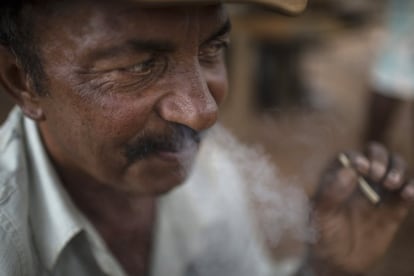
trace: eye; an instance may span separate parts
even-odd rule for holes
[[[200,61],[208,63],[212,63],[224,56],[225,49],[227,49],[229,44],[229,41],[225,39],[215,39],[205,44],[200,48],[199,55]]]
[[[153,57],[146,61],[123,69],[121,70],[123,71],[143,76],[151,74],[156,66],[156,59]]]

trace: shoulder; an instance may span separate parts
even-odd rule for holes
[[[11,219],[14,217],[13,213],[20,209],[20,207],[24,205],[24,194],[27,193],[26,185],[27,173],[25,172],[26,162],[23,156],[24,149],[23,134],[19,122],[19,111],[13,110],[6,121],[0,128],[0,216],[3,218],[7,216]],[[0,220],[0,229],[3,224],[1,219]]]
[[[18,110],[13,110],[4,124],[0,127],[0,214],[4,214],[10,208],[15,208],[19,206],[13,206],[15,203],[22,207],[23,194],[27,193],[27,178],[25,154],[23,132],[21,124],[22,116]],[[21,202],[14,202],[18,200]]]
[[[32,275],[28,272],[33,270],[33,260],[32,247],[28,215],[27,203],[24,202],[25,194],[21,192],[16,184],[16,179],[15,175],[6,175],[6,179],[1,177],[0,186],[0,271],[0,275],[11,275],[15,276],[20,275]]]
[[[30,275],[29,270],[33,264],[32,260],[28,212],[28,198],[27,173],[25,170],[25,161],[22,154],[24,150],[24,140],[19,122],[21,116],[18,111],[13,110],[6,122],[2,126],[0,130],[0,249],[0,275]]]
[[[22,270],[24,266],[23,263],[24,258],[19,254],[19,243],[16,231],[11,219],[10,219],[2,212],[0,212],[0,248],[1,246],[0,255],[0,275],[24,275]]]

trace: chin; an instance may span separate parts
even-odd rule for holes
[[[139,182],[135,181],[131,181],[129,185],[126,185],[128,193],[133,194],[139,196],[161,196],[166,194],[172,191],[176,188],[181,186],[189,176],[189,170],[179,169],[166,174],[165,172],[161,175],[152,174],[145,177],[137,178],[133,179],[141,179]]]
[[[189,175],[188,171],[175,171],[168,177],[164,179],[160,180],[154,181],[152,186],[151,187],[158,195],[162,195],[167,193],[170,192],[176,188],[181,186],[185,182]]]

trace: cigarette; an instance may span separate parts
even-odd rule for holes
[[[361,191],[373,205],[378,204],[381,199],[379,195],[377,193],[368,183],[362,176],[358,176],[358,184]],[[349,159],[344,153],[339,153],[338,158],[339,162],[346,168],[351,168],[351,163]]]

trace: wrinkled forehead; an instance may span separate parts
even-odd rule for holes
[[[139,24],[147,27],[161,23],[166,23],[171,26],[176,22],[195,19],[206,24],[213,24],[228,20],[228,18],[225,7],[221,3],[208,4],[204,3],[181,5],[159,5],[133,0],[90,0],[54,1],[49,0],[35,7],[39,15],[38,19],[43,27],[54,20],[53,24],[67,25],[74,24],[78,25],[85,24],[80,30],[86,30],[91,22],[105,21],[108,26],[112,25],[115,28],[122,28],[117,31],[122,31],[130,25],[134,25]]]
[[[225,7],[221,4],[199,4],[193,5],[189,4],[185,5],[155,5],[133,0],[73,0],[71,1],[47,1],[44,6],[40,5],[37,8],[40,16],[36,19],[38,29],[43,30],[48,30],[77,32],[81,36],[95,34],[104,28],[108,32],[113,32],[119,36],[131,32],[139,32],[147,34],[159,34],[165,31],[175,31],[179,30],[184,31],[195,28],[199,29],[201,32],[205,29],[214,29],[229,20]]]
[[[60,17],[63,19],[67,19],[71,17],[76,17],[78,18],[84,14],[92,11],[99,12],[106,14],[108,20],[111,20],[111,17],[116,17],[120,15],[126,16],[131,15],[140,15],[140,17],[152,17],[153,14],[162,14],[169,21],[174,15],[179,16],[195,14],[202,15],[211,15],[212,11],[215,10],[217,16],[222,16],[226,15],[224,5],[215,1],[189,3],[185,4],[175,3],[160,4],[156,3],[148,3],[147,1],[127,0],[56,0],[45,0],[31,6],[32,9],[36,10],[38,14],[50,17]]]
[[[43,58],[44,66],[62,62],[62,58],[75,66],[85,67],[102,54],[112,53],[112,49],[130,51],[137,48],[144,48],[148,51],[178,53],[183,54],[180,58],[184,58],[184,52],[189,55],[195,51],[199,45],[229,31],[229,20],[226,12],[222,4],[173,6],[154,6],[142,5],[134,1],[112,1],[76,0],[69,3],[57,4],[37,20],[35,30],[39,55]]]

